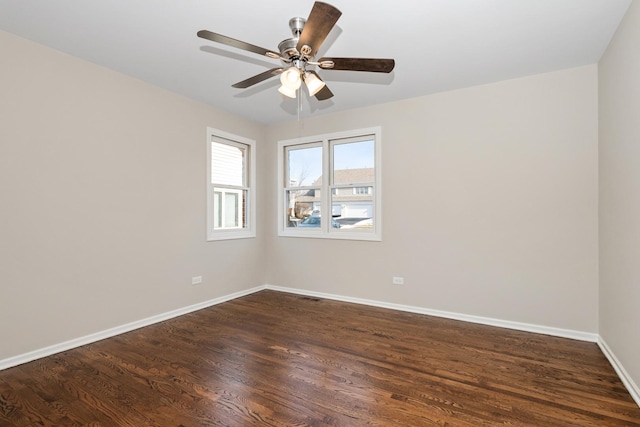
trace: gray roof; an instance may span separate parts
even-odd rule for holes
[[[374,182],[375,178],[375,172],[374,168],[359,168],[355,169],[350,169],[334,170],[334,183],[363,183]],[[322,184],[322,175],[315,180],[314,185]]]

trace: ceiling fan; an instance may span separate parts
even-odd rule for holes
[[[342,14],[336,7],[316,0],[307,20],[299,17],[292,18],[288,23],[294,37],[282,41],[278,46],[277,52],[206,30],[199,31],[197,35],[202,38],[272,58],[281,60],[284,65],[266,71],[232,85],[236,88],[247,88],[275,76],[279,75],[282,85],[279,89],[280,93],[291,98],[296,98],[296,92],[304,81],[311,96],[315,96],[320,101],[329,99],[334,95],[315,71],[307,70],[307,66],[317,66],[324,70],[340,70],[391,73],[395,65],[394,59],[324,57],[315,62],[315,56],[319,48]]]

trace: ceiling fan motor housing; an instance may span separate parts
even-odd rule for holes
[[[289,20],[289,26],[295,39],[298,39],[303,29],[306,22],[306,19],[299,17],[294,17]]]
[[[297,49],[298,38],[292,38],[290,39],[286,39],[279,43],[278,48],[282,56],[288,59],[294,59],[300,56],[300,55]]]
[[[282,56],[291,60],[301,59],[307,61],[313,61],[312,51],[311,47],[304,45],[299,52],[297,47],[299,39],[306,23],[306,19],[299,17],[294,17],[289,20],[289,26],[292,32],[293,38],[282,41],[278,46],[278,48]]]

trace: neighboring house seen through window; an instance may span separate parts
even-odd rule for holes
[[[254,141],[209,128],[208,132],[207,153],[207,239],[212,240],[255,237],[255,198],[254,191],[255,161],[255,145]]]
[[[332,238],[364,240],[381,240],[380,147],[380,128],[362,130],[283,141],[278,144],[279,173],[281,185],[279,189],[279,235],[284,236]]]

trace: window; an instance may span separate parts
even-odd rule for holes
[[[255,172],[255,142],[208,127],[207,132],[207,240],[218,240],[251,237],[255,237],[255,196],[254,192]]]
[[[279,192],[279,236],[330,238],[364,240],[381,240],[380,127],[278,142]]]
[[[372,194],[372,191],[373,187],[354,187],[353,190],[353,194],[356,195],[368,195]]]

